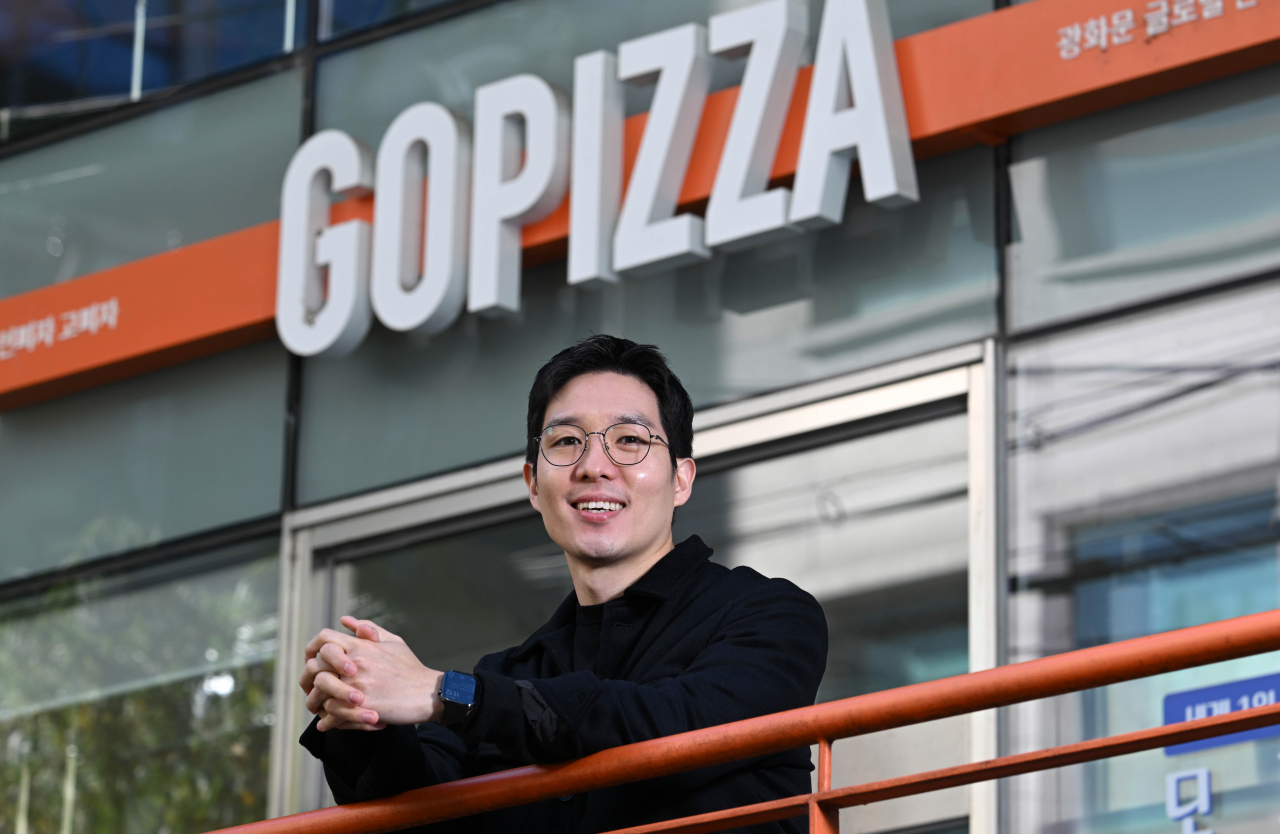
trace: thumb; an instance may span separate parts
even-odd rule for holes
[[[381,630],[372,621],[366,620],[360,620],[350,615],[346,615],[340,618],[341,624],[353,632],[359,638],[377,642],[381,641]]]

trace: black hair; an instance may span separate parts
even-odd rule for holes
[[[565,385],[578,376],[591,373],[612,372],[635,378],[646,384],[654,393],[658,403],[662,437],[668,444],[673,466],[678,458],[692,458],[693,408],[689,395],[657,347],[605,334],[597,334],[559,352],[537,372],[529,394],[527,421],[528,436],[526,460],[537,469],[539,442],[547,407],[550,401]]]

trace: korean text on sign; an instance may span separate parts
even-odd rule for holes
[[[119,317],[119,302],[115,297],[106,301],[94,303],[84,307],[14,325],[0,330],[0,361],[9,360],[23,352],[34,353],[38,348],[53,347],[56,343],[79,337],[84,334],[95,335],[102,329],[116,329]]]
[[[1131,7],[1058,28],[1057,49],[1062,60],[1074,60],[1087,50],[1094,49],[1104,52],[1110,47],[1133,43],[1137,16]],[[1223,16],[1230,0],[1149,0],[1142,12],[1143,31],[1147,41],[1167,32],[1172,28],[1199,20],[1210,20]],[[1242,11],[1256,7],[1259,0],[1233,0],[1235,8]]]

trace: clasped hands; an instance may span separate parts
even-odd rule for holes
[[[369,621],[343,616],[341,622],[353,635],[326,628],[314,637],[305,648],[306,666],[299,683],[306,696],[306,709],[320,718],[316,729],[379,730],[389,725],[406,725],[439,720],[444,710],[438,694],[443,673],[423,665],[401,638]]]

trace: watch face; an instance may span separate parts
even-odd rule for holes
[[[456,703],[470,705],[474,703],[476,687],[476,679],[470,675],[451,670],[445,673],[442,680],[441,693],[443,699]]]

